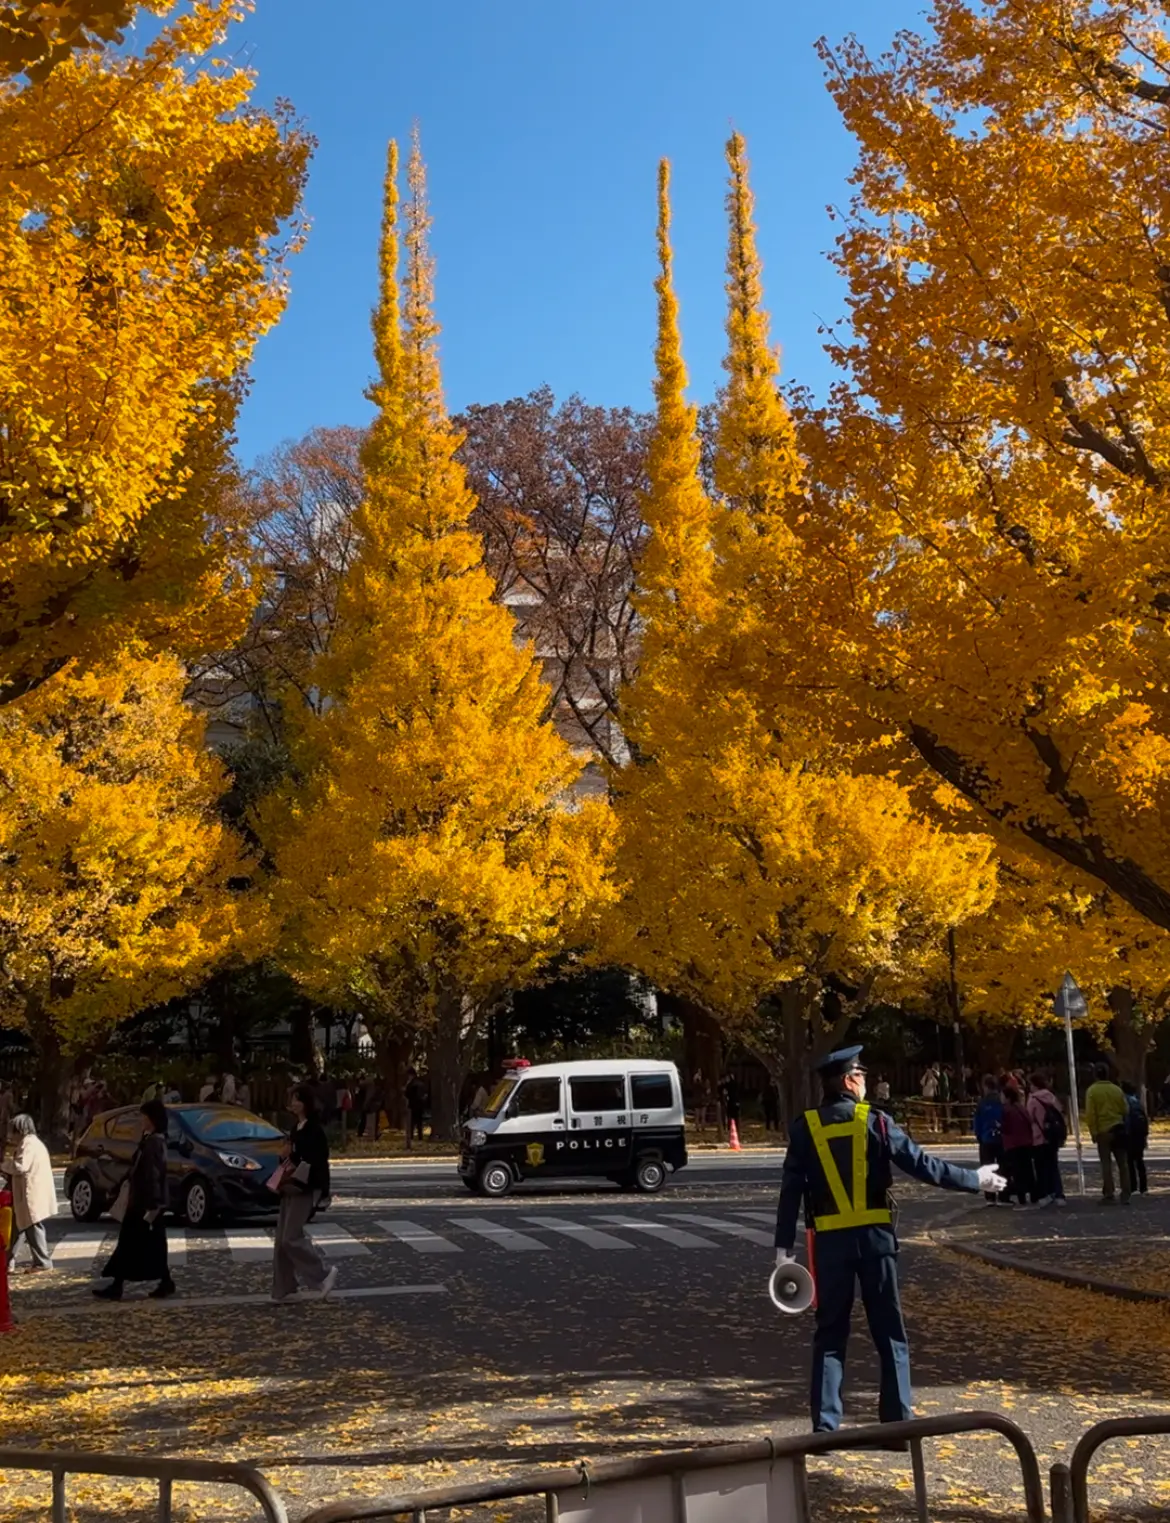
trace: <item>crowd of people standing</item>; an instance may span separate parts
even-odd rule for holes
[[[999,1164],[1009,1182],[1002,1196],[986,1195],[991,1206],[1065,1206],[1065,1194],[1058,1156],[1069,1135],[1068,1117],[1046,1074],[1035,1072],[1026,1078],[1019,1071],[983,1078],[982,1097],[974,1112],[974,1128],[981,1163]],[[1105,1064],[1097,1064],[1085,1097],[1083,1123],[1097,1148],[1102,1170],[1102,1201],[1128,1203],[1135,1187],[1144,1195],[1148,1189],[1144,1157],[1149,1135],[1149,1121],[1134,1085],[1114,1083]]]

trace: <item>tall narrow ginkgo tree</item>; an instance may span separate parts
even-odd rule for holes
[[[479,537],[467,526],[475,501],[455,454],[461,441],[444,408],[438,353],[424,168],[416,135],[409,164],[405,290],[400,299],[396,146],[390,146],[381,252],[380,300],[373,320],[376,376],[370,395],[378,411],[364,450],[365,498],[358,517],[360,549],[343,588],[336,635],[316,674],[322,700],[303,715],[294,744],[297,779],[272,806],[265,825],[276,870],[275,891],[284,927],[284,959],[304,987],[324,999],[359,1006],[383,1047],[388,1080],[410,1044],[427,1041],[435,1134],[454,1128],[466,1041],[478,1009],[536,973],[603,885],[605,810],[566,806],[580,766],[548,719],[549,697],[535,652],[516,643],[512,614],[495,600]]]
[[[946,926],[986,907],[993,879],[986,840],[952,836],[921,821],[908,796],[891,780],[850,776],[808,725],[763,724],[727,657],[751,620],[755,585],[785,575],[787,551],[775,524],[802,479],[789,412],[776,392],[777,359],[769,347],[742,138],[730,141],[727,382],[720,400],[713,503],[702,494],[694,412],[687,407],[671,276],[665,170],[660,180],[657,381],[658,408],[645,505],[650,537],[640,571],[641,611],[647,623],[643,662],[626,704],[636,760],[616,780],[619,838],[611,952],[663,986],[700,1004],[749,1043],[780,1076],[790,1110],[803,1102],[808,1057],[829,1046],[850,1014],[848,1006],[824,1021],[822,995],[829,979],[863,991],[911,977],[935,956]]]

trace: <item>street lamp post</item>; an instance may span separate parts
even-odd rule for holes
[[[1083,1019],[1087,1013],[1087,1001],[1069,971],[1066,973],[1054,1002],[1056,1013],[1063,1017],[1065,1027],[1070,1093],[1070,1108],[1076,1147],[1079,1188],[1080,1194],[1084,1196],[1086,1191],[1082,1144],[1080,1128],[1076,1069],[1072,1022],[1074,1018]]]

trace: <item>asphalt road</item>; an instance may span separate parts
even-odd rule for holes
[[[426,1479],[430,1466],[467,1476],[692,1443],[806,1430],[810,1316],[782,1317],[765,1296],[782,1154],[700,1154],[655,1198],[590,1185],[524,1186],[500,1202],[473,1197],[454,1175],[452,1162],[338,1160],[332,1209],[313,1225],[320,1247],[339,1266],[339,1302],[270,1307],[271,1221],[253,1221],[170,1233],[179,1297],[150,1304],[136,1288],[119,1307],[95,1304],[87,1291],[116,1230],[111,1222],[83,1228],[60,1216],[50,1229],[60,1273],[19,1278],[15,1304],[22,1320],[90,1339],[138,1325],[180,1351],[206,1340],[232,1350],[232,1367],[281,1390],[306,1374],[295,1341],[310,1336],[323,1361],[320,1402],[305,1387],[287,1452],[322,1451],[339,1412],[350,1427],[349,1451],[393,1453],[403,1475]],[[932,1229],[974,1219],[983,1209],[977,1199],[906,1183],[900,1185],[903,1284],[920,1414],[985,1407],[1017,1416],[1050,1462],[1099,1415],[1157,1405],[1170,1389],[1170,1342],[1102,1347],[1100,1299],[1022,1280],[964,1261],[935,1246]],[[954,1523],[1013,1513],[1016,1471],[1005,1446],[972,1438],[930,1450],[930,1482]],[[851,1464],[845,1491],[839,1469],[823,1464],[813,1478],[827,1504],[820,1516],[846,1517],[844,1496],[899,1520],[905,1459],[873,1456]],[[858,1307],[847,1394],[847,1421],[870,1421],[876,1409],[876,1363]],[[313,1470],[305,1498],[335,1494],[341,1476]],[[1159,1195],[1170,1185],[1165,1145],[1152,1156],[1151,1181]],[[1142,1327],[1131,1316],[1115,1337],[1138,1338]],[[973,1161],[969,1147],[940,1149],[958,1161]],[[1064,1161],[1066,1187],[1075,1190],[1071,1151]],[[212,1353],[207,1375],[218,1379],[224,1366]]]

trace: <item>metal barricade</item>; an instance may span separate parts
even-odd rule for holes
[[[1170,1435],[1170,1415],[1112,1419],[1100,1422],[1087,1431],[1079,1441],[1068,1464],[1060,1463],[1053,1466],[1050,1475],[1053,1523],[1089,1523],[1088,1470],[1099,1448],[1106,1443],[1117,1438]]]
[[[926,1487],[921,1445],[924,1439],[981,1431],[996,1431],[1014,1446],[1022,1474],[1028,1523],[1046,1523],[1047,1517],[1039,1462],[1028,1438],[1018,1426],[996,1413],[976,1412],[774,1439],[770,1438],[661,1453],[634,1460],[603,1461],[596,1464],[536,1472],[515,1478],[396,1496],[342,1500],[312,1511],[302,1523],[368,1523],[405,1516],[424,1523],[429,1511],[543,1495],[550,1523],[560,1517],[560,1496],[583,1492],[587,1498],[624,1483],[670,1478],[673,1496],[672,1523],[687,1523],[686,1477],[696,1472],[733,1467],[790,1465],[794,1472],[792,1523],[806,1523],[805,1462],[809,1457],[845,1451],[884,1449],[905,1444],[912,1458],[918,1523],[928,1523]]]
[[[158,1481],[158,1523],[171,1523],[174,1482],[232,1486],[250,1493],[261,1505],[266,1523],[289,1523],[283,1502],[260,1472],[249,1465],[197,1460],[101,1455],[83,1452],[0,1448],[0,1471],[30,1471],[48,1473],[52,1479],[52,1523],[67,1523],[66,1477],[71,1473]]]

